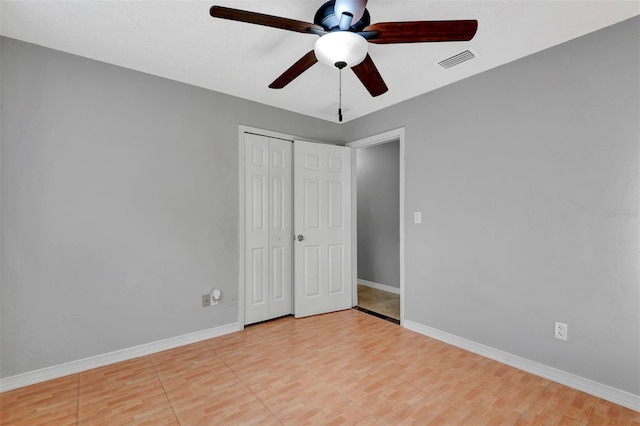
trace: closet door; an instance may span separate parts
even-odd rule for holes
[[[253,134],[245,133],[244,162],[245,208],[244,297],[245,315],[245,325],[289,314],[292,312],[292,234],[292,168],[291,163],[292,151],[291,142]]]
[[[270,162],[269,179],[270,184],[269,193],[269,289],[268,293],[269,301],[269,319],[287,315],[292,313],[292,270],[293,254],[292,197],[292,142],[278,139],[270,138],[269,143]]]

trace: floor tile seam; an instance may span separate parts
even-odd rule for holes
[[[143,366],[141,367],[137,364],[150,364],[150,355],[139,355],[132,358],[122,360],[81,371],[77,373],[80,377],[80,378],[93,375],[100,371],[105,371],[111,369],[118,368],[123,371],[128,371],[132,370],[132,365],[137,366],[137,370],[148,368]],[[125,367],[123,366],[128,365]]]
[[[137,417],[130,423],[122,423],[122,421],[115,423],[117,422],[110,423],[115,425],[118,424],[137,424],[161,414],[165,409],[158,411],[139,417]],[[106,420],[104,419],[109,419],[109,416],[101,416],[95,419],[92,415],[82,421],[77,423],[79,425],[85,425],[92,426],[96,420],[101,421]],[[180,423],[174,411],[174,417],[180,426]],[[115,414],[111,417],[117,417],[119,414]]]
[[[267,344],[274,346],[278,346],[281,341],[280,339],[271,339],[266,336],[260,336],[264,341]],[[286,335],[286,337],[285,341],[288,341],[295,340],[299,339],[299,335],[298,333],[291,333]],[[304,334],[305,337],[311,340],[314,340],[316,335],[318,334],[308,334],[300,333],[300,334]]]
[[[207,349],[213,351],[219,358],[219,355],[215,352],[215,348],[213,346],[213,342],[219,337],[224,337],[225,335],[221,336],[219,336],[206,339],[195,343],[202,343],[204,342],[207,348]],[[184,346],[188,346],[189,345],[185,345],[183,346],[179,346],[179,348],[184,348]]]
[[[76,405],[76,426],[79,426],[80,403],[80,374],[76,374],[77,384]]]
[[[115,388],[120,391],[123,390],[129,393],[134,393],[136,394],[143,393],[147,394],[153,391],[153,388],[161,389],[162,382],[154,375],[144,379],[147,383],[144,385],[127,386],[126,384],[121,384]],[[79,401],[83,402],[87,400],[95,399],[96,397],[101,398],[109,397],[113,392],[113,384],[110,389],[94,390],[82,393],[81,391],[79,394]]]
[[[549,388],[553,386],[557,386],[561,388],[568,388],[569,390],[578,394],[586,395],[589,399],[593,398],[598,400],[602,399],[585,393],[549,379],[549,383],[544,387],[543,394],[547,392]],[[556,409],[549,405],[549,401],[553,399],[553,396],[550,397],[545,400],[546,401],[539,403],[547,409],[552,411],[556,413],[560,413],[577,421],[581,421],[572,416],[570,416],[566,413]],[[550,395],[554,395],[553,391],[548,392]]]
[[[162,361],[154,361],[152,357],[151,360],[152,364],[155,371],[158,376],[160,375],[158,368],[163,368],[164,371],[164,366],[174,364],[180,364],[186,361],[177,359],[179,360],[174,359]],[[206,366],[211,360],[203,361],[198,361],[196,362],[192,359],[190,359],[185,362],[191,363],[191,367],[198,368],[202,366]],[[216,358],[219,361],[223,361],[222,357],[212,348],[210,348],[211,352]],[[180,365],[178,368],[182,368]]]
[[[226,360],[219,355],[217,353],[217,355],[221,360],[230,372],[234,375],[237,380],[237,382],[241,384],[251,391],[252,394],[257,397],[253,391],[241,376],[228,364]],[[226,387],[231,386],[231,383],[220,388],[221,389],[225,388]],[[260,400],[263,405],[265,404]]]
[[[570,415],[566,412],[561,410],[556,409],[552,407],[548,407],[545,403],[535,403],[528,407],[528,409],[536,409],[536,407],[540,407],[544,410],[549,411],[561,417],[568,417],[573,421],[579,424],[584,425],[588,425],[589,423],[588,421],[579,419],[575,417]],[[520,417],[524,416],[526,413],[524,411]],[[543,411],[535,410],[538,412],[545,412]]]
[[[359,401],[357,401],[350,397],[346,390],[345,390],[340,386],[329,384],[321,380],[318,374],[317,374],[305,366],[301,366],[306,372],[314,377],[318,383],[323,384],[321,385],[330,390],[335,391],[339,394],[344,396],[347,400],[354,404],[370,416],[374,418],[373,413],[364,408]],[[376,420],[386,425],[387,424],[376,418]]]
[[[82,380],[82,373],[79,374],[79,386],[80,390],[85,389],[92,384],[100,382],[106,382],[106,384],[110,384],[124,380],[129,381],[134,378],[138,380],[144,379],[148,377],[153,377],[153,374],[150,374],[154,366],[148,355],[137,358],[148,358],[148,363],[149,365],[142,368],[138,368],[134,370],[129,369],[125,370],[129,373],[134,373],[121,377],[117,376],[106,378],[100,377]],[[93,371],[88,369],[85,373]],[[106,367],[98,367],[102,369]]]
[[[272,351],[284,355],[289,362],[299,367],[304,367],[297,359],[290,357],[286,351],[281,350],[275,345],[271,343],[267,342]],[[239,377],[237,372],[228,364],[224,357],[216,352],[216,354],[221,360],[229,370],[230,370]]]
[[[169,379],[183,376],[195,372],[207,371],[215,375],[224,374],[228,369],[227,367],[221,360],[213,365],[207,362],[195,363],[190,363],[187,365],[181,365],[179,364],[168,367],[160,365],[156,367],[156,373],[161,379],[165,378]]]
[[[151,358],[151,360],[152,366],[157,379],[163,391],[165,397],[170,407],[175,418],[179,425],[180,425],[180,421],[177,414],[172,402],[167,393],[167,391],[164,384],[161,379],[159,375],[155,364]]]
[[[557,409],[553,407],[550,407],[545,404],[542,404],[544,408],[556,414],[568,417],[576,422],[580,423],[581,424],[589,424],[589,420],[583,420],[562,410]],[[609,416],[604,415],[607,417]],[[586,416],[589,417],[591,416]]]
[[[528,401],[526,410],[532,409],[538,406],[543,407],[548,410],[552,411],[557,414],[569,417],[574,420],[580,423],[585,423],[577,418],[573,416],[569,416],[567,413],[549,406],[548,401],[544,401],[540,400],[538,394],[538,397],[532,397],[526,396]],[[500,379],[493,381],[489,381],[482,379],[479,380],[486,385],[499,385]],[[541,393],[546,391],[549,387],[555,385],[561,385],[557,383],[550,380],[543,389]],[[443,397],[437,397],[440,401],[447,402],[441,398]],[[453,408],[457,408],[451,404],[447,404]],[[526,386],[526,384],[518,384],[522,386]],[[524,415],[524,412],[521,414]]]
[[[175,417],[180,424],[180,419],[177,413],[184,410],[184,406],[188,405],[194,402],[198,403],[198,405],[204,404],[202,396],[197,394],[188,397],[179,402],[173,402],[169,396],[167,395],[168,400]],[[246,386],[243,382],[239,381],[235,381],[237,382],[223,384],[223,385],[215,387],[215,391],[220,392],[224,392],[231,388],[235,386],[241,385]]]
[[[454,401],[462,402],[463,397],[453,398],[449,397],[449,399],[439,395],[435,397],[435,401],[436,400],[444,405],[453,409],[460,410],[467,410],[467,408],[461,408],[456,406]],[[526,408],[519,413],[518,419],[522,418],[526,413],[529,410],[533,408],[537,405],[541,405],[544,406],[544,404],[538,404],[534,401],[530,401],[532,402],[528,402]],[[472,407],[471,411],[472,413],[476,411],[475,408]]]
[[[283,353],[285,352],[280,351],[274,344],[265,338],[265,337],[260,335],[260,334],[253,330],[249,330],[245,328],[244,330],[240,330],[246,332],[251,333],[263,340],[265,344],[267,344],[272,347],[273,347],[279,352]],[[225,362],[225,365],[230,368],[226,362],[223,357],[213,345],[213,340],[215,340],[215,338],[211,339],[209,339],[209,344],[211,348],[218,358]]]
[[[411,383],[404,380],[396,377],[387,373],[381,373],[391,378],[399,381],[402,385],[407,385],[411,388],[416,392],[424,396],[420,401],[426,401],[426,403],[440,402],[437,396],[430,397],[428,393],[416,386]],[[374,414],[367,411],[364,407],[360,406],[364,411],[372,415]],[[414,402],[412,405],[416,404],[418,402]],[[446,407],[450,407],[449,405],[445,405]],[[386,424],[388,423],[382,422]]]
[[[386,373],[385,373],[394,379],[400,381],[402,384],[407,385],[416,391],[421,393],[430,402],[436,401],[438,398],[437,396],[431,397],[430,397],[429,393],[421,389],[417,386],[412,383],[393,375]]]
[[[250,384],[244,382],[244,380],[240,379],[243,386],[245,386],[251,393],[273,417],[280,425],[284,425],[284,424],[281,419],[277,416],[277,414],[272,411],[265,401],[256,394],[253,389],[252,389]]]
[[[205,340],[204,341],[210,349],[214,351],[218,357],[221,357],[216,348],[215,343],[218,339],[233,336],[237,333],[249,333],[249,332],[253,333],[252,331],[245,328],[242,328],[232,333],[207,339]],[[220,348],[221,350],[226,348],[222,347],[224,348]]]
[[[179,355],[174,358],[162,359],[155,354],[151,354],[149,357],[153,365],[170,364],[173,362],[182,362],[181,356],[186,354]],[[207,347],[207,352],[211,351],[213,355],[219,356],[213,349],[212,347]],[[193,352],[185,352],[191,355]],[[200,355],[197,353],[191,356]],[[173,350],[173,349],[168,349],[169,352]],[[184,346],[181,346],[180,349],[184,348]],[[179,348],[174,348],[175,350]]]
[[[305,329],[304,332],[305,335],[318,335],[320,331],[316,331],[315,327],[310,327],[312,328]],[[271,343],[271,341],[261,334],[259,329],[254,329],[256,330],[250,330],[253,332],[257,335],[264,339],[266,341],[270,343]],[[296,321],[302,320],[305,318],[297,318],[293,320]],[[301,328],[304,325],[300,325]]]
[[[386,425],[387,423],[375,417],[373,412],[370,411],[366,408],[365,407],[362,402],[357,401],[351,398],[347,393],[337,389],[337,390],[339,394],[344,396],[349,401],[354,404],[360,409],[364,411],[367,415],[382,423]]]
[[[376,416],[374,408],[368,409],[365,405],[365,400],[361,401],[357,401],[351,398],[348,394],[338,390],[339,393],[344,396],[351,402],[364,412],[370,417],[376,421],[380,424],[387,426],[395,426],[395,423],[390,423]],[[415,424],[415,422],[411,422],[410,424]],[[432,401],[436,401],[436,397]],[[403,424],[409,424],[407,423],[400,423]],[[453,408],[455,407],[450,407]]]
[[[311,333],[305,330],[296,330],[295,332],[279,333],[275,336],[271,335],[262,335],[259,331],[255,331],[256,335],[257,334],[268,343],[272,344],[279,339],[283,338],[292,339],[296,339],[302,337],[308,338],[312,339],[322,335],[321,331]]]
[[[254,329],[248,328],[250,329],[244,328],[245,332],[247,332],[251,333],[267,343],[271,343],[266,339],[264,337]]]

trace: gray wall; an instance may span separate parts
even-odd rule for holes
[[[237,321],[237,306],[230,306],[230,297],[238,292],[238,124],[243,124],[331,142],[341,140],[338,125],[6,38],[1,40],[2,139],[1,188],[2,221],[1,352],[1,377],[8,376]],[[223,290],[223,302],[215,308],[202,309],[200,297],[215,286]]]
[[[358,278],[377,283],[399,288],[400,265],[399,260],[399,142],[391,142],[357,150],[357,240],[358,262],[357,266]]]
[[[348,141],[404,126],[406,141],[406,268],[405,317],[404,318],[640,395],[640,356],[639,209],[640,19],[635,18],[476,76],[344,125],[343,138]],[[556,320],[569,324],[568,342],[553,339],[553,324]],[[414,211],[423,211],[423,224],[414,224],[410,217]]]

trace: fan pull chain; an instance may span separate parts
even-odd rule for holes
[[[342,103],[342,70],[340,67],[339,72],[339,103],[338,114],[339,122],[342,122],[343,117],[342,116],[342,107],[341,109]]]
[[[342,69],[346,67],[347,66],[346,62],[344,62],[340,61],[335,63],[336,68],[340,69],[339,70],[339,101],[338,114],[339,122],[342,122],[343,117],[342,114]]]

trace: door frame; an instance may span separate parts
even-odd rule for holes
[[[402,127],[347,143],[346,146],[353,149],[352,162],[352,252],[353,259],[352,270],[352,278],[353,282],[352,291],[352,303],[355,307],[357,303],[357,281],[358,277],[357,268],[357,175],[357,150],[362,148],[375,146],[390,142],[399,141],[399,230],[400,302],[400,325],[404,327],[405,266],[405,224],[404,215],[405,193],[405,129]]]
[[[271,138],[286,140],[293,142],[295,140],[319,143],[327,143],[289,134],[243,125],[238,125],[238,164],[239,168],[238,191],[239,196],[238,205],[239,224],[238,241],[239,257],[238,268],[239,279],[238,286],[238,292],[236,296],[236,301],[238,308],[238,328],[241,330],[245,328],[245,315],[244,296],[245,276],[244,272],[245,262],[244,256],[245,244],[245,218],[244,214],[245,208],[245,178],[245,169],[244,164],[245,146],[244,133],[250,133]],[[293,296],[292,298],[292,314],[294,309]],[[293,239],[293,232],[291,237]],[[293,267],[293,261],[291,266]]]

